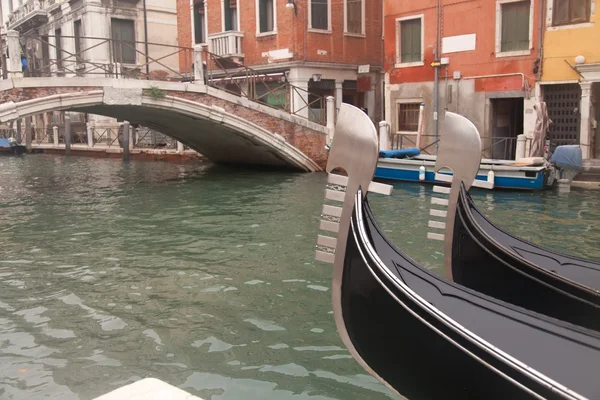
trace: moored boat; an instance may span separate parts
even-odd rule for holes
[[[26,152],[26,148],[23,144],[18,144],[15,139],[11,138],[0,138],[0,155],[18,155],[22,154]]]
[[[346,190],[326,190],[326,199],[343,203],[341,207],[326,205],[323,209],[324,221],[320,224],[323,230],[337,233],[337,237],[319,235],[317,259],[333,263],[332,303],[338,332],[353,356],[365,369],[399,394],[416,399],[600,399],[600,380],[596,379],[600,366],[600,334],[505,303],[448,281],[421,267],[393,245],[381,232],[365,198],[366,191],[389,192],[386,187],[371,183],[377,162],[377,137],[373,124],[358,108],[343,104],[340,111],[327,167],[330,182]],[[467,170],[454,171],[453,179],[469,187],[474,178]],[[332,170],[344,169],[347,176],[332,175]],[[446,124],[452,124],[453,116],[448,113]]]

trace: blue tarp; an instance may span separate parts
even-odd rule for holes
[[[579,145],[565,145],[563,146],[558,146],[553,153],[551,158],[551,162],[563,169],[582,169],[582,153],[581,149]]]
[[[0,148],[7,148],[11,147],[11,146],[8,139],[0,138]]]
[[[419,149],[415,148],[406,148],[404,149],[395,150],[381,151],[379,153],[379,157],[382,158],[401,158],[418,156],[420,153]]]

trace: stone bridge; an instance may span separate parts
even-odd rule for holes
[[[303,118],[200,83],[188,83],[126,79],[63,77],[29,78],[14,77],[0,81],[0,122],[8,122],[16,119],[52,111],[72,111],[102,115],[149,127],[173,137],[216,163],[247,164],[287,167],[304,171],[319,171],[325,165],[327,154],[325,147],[331,129]]]

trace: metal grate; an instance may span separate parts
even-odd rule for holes
[[[402,132],[418,132],[419,114],[420,103],[401,103],[397,105],[398,109],[397,131]]]
[[[579,143],[580,125],[580,121],[581,117],[580,112],[581,88],[578,84],[560,84],[558,85],[550,85],[544,86],[544,100],[547,104],[549,118],[553,122],[550,127],[549,136],[551,143],[551,151],[557,146],[561,145],[574,144]]]

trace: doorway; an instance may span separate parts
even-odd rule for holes
[[[499,99],[491,99],[492,117],[492,133],[491,142],[485,144],[489,150],[487,155],[494,159],[511,160],[515,160],[516,150],[517,136],[523,134],[524,102],[524,98],[503,98]]]

